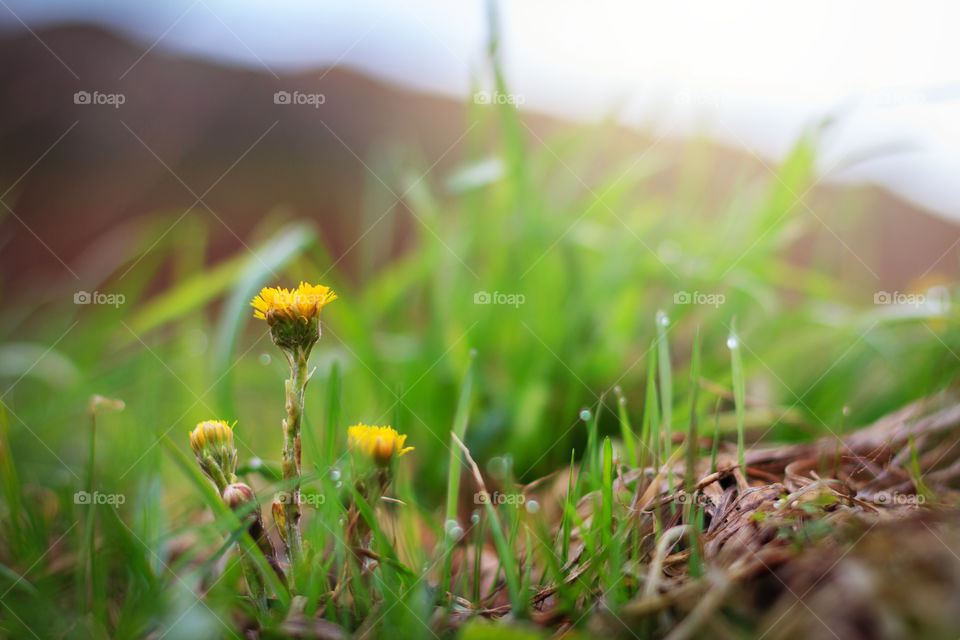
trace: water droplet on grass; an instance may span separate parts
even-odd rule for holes
[[[444,528],[446,536],[452,538],[456,539],[460,538],[463,534],[463,529],[455,519],[450,519],[446,521]]]
[[[589,421],[591,418],[591,414],[590,410],[586,409],[582,409],[584,410],[581,410],[579,416],[581,420],[585,421]]]
[[[735,335],[731,334],[728,338],[726,342],[728,348],[732,350],[737,348],[739,345],[739,340]]]
[[[259,362],[263,365],[269,365],[271,362],[271,358],[270,354],[266,353],[262,353],[259,357]]]
[[[528,500],[525,505],[526,511],[531,514],[535,514],[539,511],[540,507],[539,503],[535,500]]]

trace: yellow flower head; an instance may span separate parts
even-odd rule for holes
[[[267,287],[262,289],[259,295],[252,300],[251,305],[255,308],[254,317],[265,320],[270,324],[288,320],[299,320],[305,323],[319,316],[321,308],[338,297],[329,287],[321,285],[312,285],[302,282],[297,288],[293,289]]]
[[[376,464],[382,467],[388,466],[395,457],[399,457],[414,449],[413,447],[404,447],[407,435],[402,435],[389,426],[369,426],[361,423],[348,428],[348,446],[352,449],[360,451],[371,458]]]
[[[216,485],[221,492],[230,482],[235,482],[235,476],[238,460],[238,454],[234,442],[234,435],[231,426],[220,420],[209,420],[200,423],[190,432],[189,437],[190,445],[201,469]]]
[[[190,433],[190,445],[195,454],[200,455],[203,450],[208,449],[214,449],[225,446],[229,449],[233,449],[234,447],[232,428],[225,422],[220,420],[209,420],[199,423]]]

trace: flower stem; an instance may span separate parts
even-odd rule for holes
[[[304,390],[308,379],[307,368],[308,350],[297,348],[286,352],[291,369],[290,378],[285,382],[286,396],[286,416],[283,423],[282,477],[287,488],[283,503],[286,551],[291,564],[302,555],[302,541],[300,528],[301,442],[301,423],[304,399]]]

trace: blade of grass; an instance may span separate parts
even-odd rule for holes
[[[658,311],[656,324],[657,330],[658,362],[659,371],[661,416],[664,433],[664,458],[672,458],[672,407],[673,397],[672,372],[668,339],[667,334],[667,328],[669,324],[669,318],[664,312]],[[673,472],[670,468],[667,475],[669,491],[673,492]]]
[[[323,443],[325,449],[324,456],[327,466],[331,466],[335,464],[337,457],[337,449],[336,444],[338,431],[340,427],[341,411],[341,374],[339,361],[334,360],[330,368],[327,390],[327,411]]]
[[[444,575],[443,582],[444,594],[449,591],[451,580],[452,550],[453,546],[448,540],[446,523],[452,520],[456,520],[461,469],[461,458],[459,450],[456,446],[451,446],[450,449],[445,520],[443,542],[445,546]],[[464,438],[467,428],[473,381],[473,369],[475,357],[475,351],[471,351],[470,357],[461,387],[453,424],[452,437],[458,440]]]
[[[605,437],[603,444],[602,483],[601,536],[601,542],[604,547],[608,547],[613,529],[613,471],[612,446],[609,437]]]
[[[525,615],[525,600],[522,596],[514,555],[509,545],[496,510],[493,505],[479,469],[466,447],[456,434],[451,431],[451,436],[454,442],[461,450],[472,472],[476,483],[483,498],[483,502],[490,524],[491,531],[499,558],[504,570],[509,596],[513,609],[514,616],[522,619]]]
[[[655,344],[651,344],[648,354],[646,386],[646,393],[644,403],[643,423],[641,427],[641,441],[643,445],[641,451],[640,468],[645,470],[649,455],[649,464],[656,469],[658,462],[657,453],[658,449],[657,442],[659,438],[659,422],[657,417],[658,405],[658,397],[656,384],[657,356]]]
[[[562,541],[561,552],[561,565],[566,565],[568,558],[568,553],[571,537],[571,519],[568,514],[573,511],[576,500],[574,479],[575,459],[575,449],[571,450],[570,470],[568,480],[568,490],[565,497],[564,506],[561,522]]]
[[[744,419],[745,397],[745,384],[741,351],[740,342],[736,327],[736,318],[734,317],[731,324],[731,331],[727,341],[727,345],[731,352],[731,367],[737,427],[738,443],[738,463],[745,478],[746,476],[746,468],[744,458]]]
[[[690,498],[696,485],[695,465],[698,455],[697,440],[698,436],[697,413],[697,404],[699,387],[701,350],[700,341],[700,327],[698,326],[695,331],[690,374],[690,414],[689,429],[686,441],[686,457],[685,490]]]
[[[627,409],[627,401],[622,392],[620,387],[616,386],[614,390],[618,400],[618,415],[621,431],[621,435],[626,452],[628,462],[635,467],[640,466],[635,440],[636,438],[633,432]]]

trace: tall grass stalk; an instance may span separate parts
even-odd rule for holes
[[[745,447],[744,438],[745,387],[745,382],[741,350],[740,338],[737,332],[736,318],[734,317],[731,324],[731,329],[727,344],[731,352],[731,368],[735,407],[737,431],[738,464],[745,478],[747,472],[744,457],[744,451]]]

